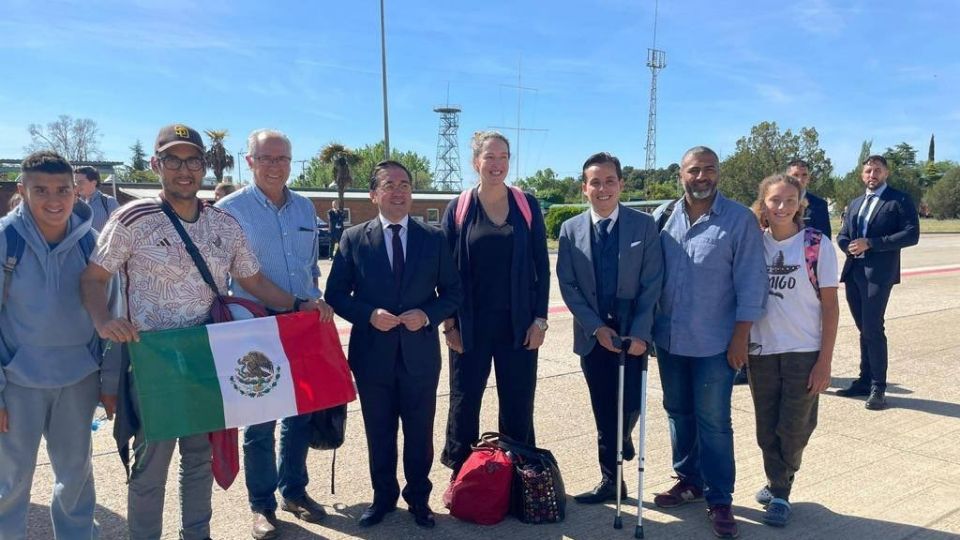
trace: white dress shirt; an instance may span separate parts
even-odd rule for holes
[[[404,252],[404,260],[406,263],[406,257],[408,230],[409,215],[404,216],[399,222],[395,223],[391,222],[380,213],[378,216],[383,228],[384,236],[384,241],[389,261],[392,269],[393,263],[393,230],[388,227],[393,224],[401,224],[400,235],[401,244]]]

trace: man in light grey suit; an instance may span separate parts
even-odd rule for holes
[[[592,490],[576,496],[577,502],[587,504],[602,503],[616,498],[618,365],[621,340],[629,340],[625,374],[623,459],[633,459],[635,452],[630,435],[639,418],[641,391],[641,356],[646,354],[651,341],[655,305],[660,295],[663,270],[660,242],[656,224],[650,216],[620,205],[620,195],[624,187],[620,161],[609,153],[597,153],[587,159],[583,166],[583,192],[590,203],[590,209],[562,224],[560,236],[557,274],[563,299],[574,316],[574,352],[581,357],[581,367],[587,382],[598,433],[598,455],[602,481]],[[618,299],[631,299],[630,321],[623,321]],[[627,336],[619,336],[621,323],[630,324]]]

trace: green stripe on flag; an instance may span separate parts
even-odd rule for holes
[[[161,440],[224,429],[224,411],[220,386],[205,326],[192,328],[140,333],[140,343],[130,343],[130,355],[139,404],[141,420],[147,441]]]

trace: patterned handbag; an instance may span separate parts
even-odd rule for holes
[[[556,459],[550,451],[513,441],[502,436],[499,444],[502,449],[506,450],[514,465],[514,480],[512,512],[522,522],[534,524],[562,522],[565,517],[566,496],[563,481]]]

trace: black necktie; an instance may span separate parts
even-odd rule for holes
[[[609,218],[605,218],[598,221],[597,226],[598,238],[601,245],[605,245],[607,239],[609,235],[609,226],[612,220]]]
[[[876,198],[876,193],[868,193],[866,196],[858,216],[857,223],[856,238],[866,237],[864,229],[868,220],[869,213],[871,209],[872,204]]]
[[[404,270],[404,255],[403,248],[400,236],[400,232],[402,229],[402,225],[398,224],[388,225],[392,232],[392,251],[393,255],[392,264],[395,280],[399,283],[401,282]]]

